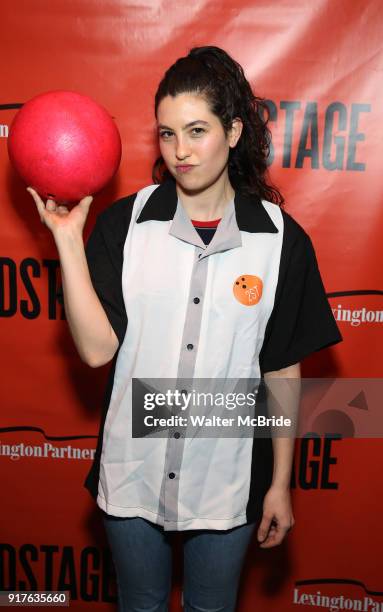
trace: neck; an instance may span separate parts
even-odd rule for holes
[[[186,191],[177,184],[176,187],[178,196],[189,217],[196,220],[205,221],[214,220],[222,217],[227,206],[234,197],[235,192],[227,176],[225,180],[219,181],[215,183],[207,188],[197,192]]]

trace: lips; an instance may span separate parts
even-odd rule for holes
[[[186,173],[193,169],[194,166],[192,165],[177,165],[176,168],[177,172],[182,173]]]

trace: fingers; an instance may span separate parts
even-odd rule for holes
[[[59,216],[65,216],[70,214],[67,206],[57,203],[54,199],[48,198],[45,205],[38,193],[30,186],[26,190],[30,193],[34,200],[40,216],[41,222],[50,225],[49,215],[46,213],[54,213]],[[82,211],[84,218],[86,218],[91,204],[93,200],[93,196],[85,196],[79,203],[78,206]]]
[[[48,198],[45,205],[39,194],[31,187],[27,187],[27,191],[31,194],[36,204],[39,213],[40,219],[42,223],[47,224],[47,217],[46,212],[52,212],[57,214],[60,216],[64,216],[69,214],[69,210],[66,206],[57,204],[52,198]]]
[[[64,205],[60,205],[55,202],[54,200],[48,199],[46,205],[46,210],[47,210],[51,212],[55,212],[61,215],[66,214],[70,213],[69,212],[68,208]]]
[[[261,542],[265,540],[268,534],[270,527],[272,519],[272,516],[268,516],[264,514],[262,518],[262,520],[258,529],[257,538],[259,542]]]
[[[93,200],[93,196],[89,195],[87,196],[86,196],[79,202],[88,205],[90,205]]]
[[[85,196],[79,203],[79,207],[83,209],[84,213],[87,215],[89,211],[90,206],[93,200],[93,196]]]
[[[266,539],[261,543],[260,542],[260,547],[265,548],[269,548],[281,544],[286,535],[292,528],[293,524],[289,525],[290,526],[284,525],[280,525],[276,522],[273,522],[267,535]]]
[[[53,212],[56,211],[57,207],[56,203],[55,201],[51,199],[47,199],[46,206],[46,210]]]
[[[34,200],[42,222],[43,222],[44,218],[45,206],[42,200],[37,192],[31,187],[27,187],[27,190],[31,195]]]
[[[30,193],[34,200],[42,221],[44,221],[44,212],[46,211],[59,213],[61,215],[65,215],[69,213],[68,206],[58,204],[54,199],[48,198],[45,205],[38,193],[31,187],[27,187],[26,190]],[[81,201],[85,204],[84,205],[89,207],[92,200],[93,200],[93,196],[88,196]],[[89,198],[91,200],[88,202]]]

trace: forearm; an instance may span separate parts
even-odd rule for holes
[[[90,366],[95,367],[101,366],[111,360],[118,347],[118,340],[92,284],[87,263],[82,235],[77,231],[73,232],[63,231],[57,233],[55,238],[60,260],[65,312],[72,337],[81,358]]]
[[[298,363],[281,370],[265,373],[264,377],[267,390],[267,398],[268,416],[283,416],[291,420],[291,426],[284,429],[280,427],[276,428],[273,432],[272,439],[274,459],[274,468],[273,473],[272,486],[282,489],[289,489],[290,485],[293,459],[295,444],[295,434],[299,410],[301,383],[300,364]]]
[[[290,486],[292,466],[295,444],[295,438],[290,438],[274,437],[273,440],[274,466],[272,486],[288,490]]]

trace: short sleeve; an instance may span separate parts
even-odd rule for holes
[[[265,336],[259,358],[261,372],[275,371],[297,363],[307,356],[314,352],[342,341],[342,338],[327,298],[320,273],[314,248],[310,238],[303,229],[285,214],[287,237],[282,247],[280,268],[274,306],[265,330]],[[294,233],[294,240],[290,237]]]
[[[98,296],[110,323],[121,345],[125,335],[127,324],[127,320],[122,291],[122,264],[117,246],[109,243],[103,227],[102,222],[98,219],[93,230],[88,239],[85,250],[90,274],[93,286]]]

